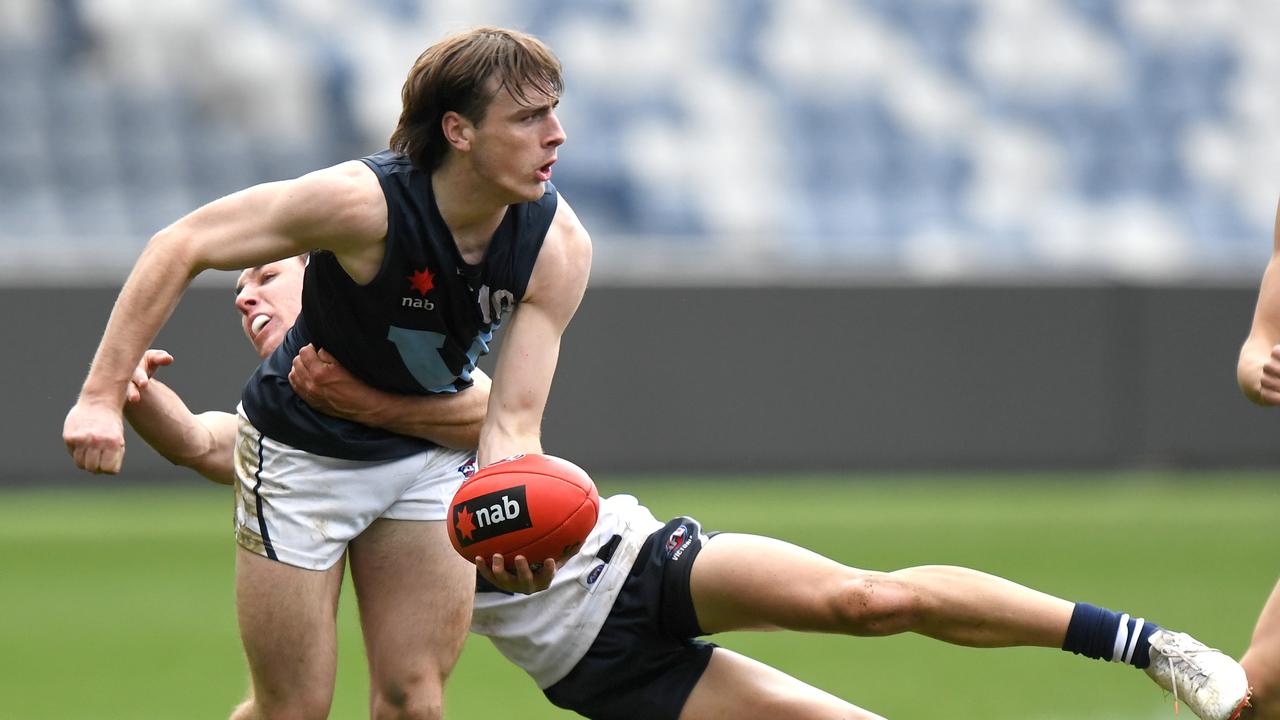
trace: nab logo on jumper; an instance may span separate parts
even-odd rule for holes
[[[508,533],[532,527],[526,500],[526,486],[519,485],[476,497],[454,506],[452,514],[454,531],[461,547],[466,547],[472,544]]]
[[[435,309],[435,304],[426,296],[434,287],[434,275],[427,266],[420,270],[416,270],[407,278],[412,289],[417,291],[420,297],[403,296],[400,306],[428,310]]]

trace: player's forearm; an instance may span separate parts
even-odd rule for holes
[[[203,453],[188,459],[186,466],[210,480],[221,484],[230,485],[235,481],[234,456],[236,434],[238,423],[236,416],[229,413],[214,411],[208,411],[196,416],[210,440]]]
[[[449,425],[420,420],[409,420],[399,423],[391,423],[382,427],[397,433],[425,439],[443,447],[462,450],[473,449],[478,446],[482,421],[478,421],[463,425]]]
[[[104,403],[117,408],[123,405],[127,386],[132,373],[143,353],[172,313],[196,269],[180,238],[172,232],[162,232],[152,238],[126,281],[116,302],[80,393],[81,401]]]
[[[445,447],[460,449],[477,448],[486,412],[488,397],[488,381],[485,377],[483,385],[478,381],[476,386],[452,395],[415,397],[384,394],[383,402],[375,404],[377,408],[368,419],[369,424],[403,434],[426,439]]]
[[[542,453],[540,435],[542,415],[545,407],[547,392],[534,385],[523,385],[503,392],[501,385],[491,396],[488,414],[481,429],[477,454],[477,465],[483,467],[495,461],[518,454]]]
[[[540,307],[526,305],[515,312],[496,370],[486,420],[481,430],[480,443],[477,454],[478,465],[482,467],[503,458],[522,453],[541,453],[541,424],[558,360],[560,335],[564,326],[549,319]]]
[[[377,426],[397,433],[426,439],[441,446],[456,449],[473,449],[477,447],[484,418],[483,408],[471,417],[444,418],[433,416],[434,406],[431,402],[409,402],[394,402],[395,407]],[[435,398],[413,398],[412,400],[431,400]]]
[[[190,468],[213,481],[229,485],[234,478],[232,449],[234,442],[234,417],[226,413],[205,413],[200,416],[192,414],[180,397],[161,382],[152,378],[138,403],[126,405],[125,416],[138,435],[163,457],[173,464]]]
[[[540,433],[542,419],[558,359],[559,341],[558,329],[544,323],[540,314],[527,308],[516,313],[496,370],[486,418],[480,433],[477,461],[480,468],[500,459],[523,453],[542,453]]]
[[[487,423],[481,428],[479,444],[477,451],[477,467],[484,467],[498,460],[521,454],[543,453],[540,439],[540,430],[536,426],[525,429],[504,427],[496,423]]]
[[[341,397],[338,402],[329,402],[324,405],[349,420],[410,436],[423,438],[442,446],[457,449],[474,449],[478,445],[481,427],[486,416],[491,382],[486,374],[477,369],[472,373],[473,386],[456,393],[421,396],[397,395],[380,391],[352,379],[340,387],[330,387],[334,392],[331,400]]]

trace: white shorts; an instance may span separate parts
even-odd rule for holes
[[[390,461],[355,461],[314,455],[263,436],[241,412],[235,450],[236,497],[235,528],[238,544],[256,554],[306,569],[325,570],[340,559],[348,543],[377,519],[444,521],[454,493],[474,465],[474,452],[439,448]]]

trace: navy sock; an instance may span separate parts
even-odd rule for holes
[[[1132,618],[1127,614],[1118,613],[1085,603],[1076,603],[1061,649],[1092,658],[1126,663],[1142,669],[1149,665],[1150,637],[1159,627],[1140,618]]]

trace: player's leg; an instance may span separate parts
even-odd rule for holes
[[[336,661],[336,611],[347,544],[370,524],[381,512],[380,493],[399,464],[349,461],[317,456],[264,437],[241,413],[235,452],[235,518],[237,543],[236,580],[238,620],[252,678],[252,698],[236,710],[236,718],[324,718],[332,700]]]
[[[1241,661],[1254,691],[1253,706],[1243,717],[1259,720],[1280,720],[1280,582],[1278,582],[1259,616],[1249,648]]]
[[[853,705],[767,665],[723,648],[716,648],[705,670],[689,696],[679,716],[680,720],[774,720],[781,717],[790,720],[883,720],[880,716]]]
[[[471,452],[437,449],[415,457],[395,495],[378,518],[350,545],[352,576],[358,600],[370,672],[371,717],[433,720],[443,715],[444,684],[461,651],[469,625],[475,586],[475,568],[453,551],[444,521],[454,492],[475,465]]]
[[[255,709],[255,704],[253,700],[253,675],[249,672],[246,684],[248,688],[246,694],[246,699],[237,704],[231,715],[231,720],[244,720],[254,717]],[[342,569],[346,566],[345,554],[336,565],[339,571],[337,581],[337,588],[335,592],[340,595],[340,588],[342,581]],[[338,597],[334,597],[335,615]]]
[[[975,570],[945,566],[918,567],[886,573],[853,569],[786,542],[750,535],[720,535],[704,546],[693,566],[690,588],[700,627],[707,632],[756,628],[776,628],[875,636],[911,631],[954,644],[979,647],[1024,646],[1056,647],[1089,657],[1126,663],[1143,669],[1159,684],[1181,698],[1202,718],[1236,718],[1249,693],[1243,670],[1233,660],[1186,635],[1165,631],[1138,618],[1082,603],[1075,604]]]
[[[370,673],[371,717],[378,719],[392,718],[435,719],[443,716],[444,684],[461,651],[469,624],[475,585],[475,569],[453,551],[446,534],[446,522],[379,519],[350,544],[351,570],[358,601]]]
[[[758,536],[725,533],[704,544],[692,571],[691,588],[699,623],[708,633],[739,629],[785,629],[876,636],[912,631],[954,644],[983,647],[1026,645],[1060,647],[1072,616],[1073,604],[997,577],[969,569],[945,566],[911,568],[888,573],[854,569],[786,542]]]
[[[546,626],[534,633],[539,645],[574,646],[572,640],[583,637],[572,628],[596,624],[577,611],[609,604],[608,613],[589,647],[568,672],[543,690],[552,704],[598,720],[714,720],[840,718],[866,719],[878,717],[762,664],[695,638],[700,633],[690,590],[690,573],[703,549],[701,527],[695,519],[679,516],[641,539],[638,530],[654,520],[645,508],[634,508],[634,526],[611,514],[626,507],[609,497],[601,509],[612,516],[601,521],[620,532],[611,539],[588,542],[595,560],[577,565],[578,576],[558,585],[560,599],[542,609],[559,611],[554,634]],[[549,625],[551,621],[526,616],[503,634],[508,640],[522,627]],[[480,625],[492,623],[494,619],[485,601]],[[536,594],[527,610],[536,610]],[[572,559],[564,571],[576,566]]]
[[[238,546],[236,564],[237,612],[242,639],[252,678],[252,697],[236,709],[232,717],[238,720],[274,718],[326,718],[331,703],[336,664],[336,638],[335,617],[343,570],[341,561],[325,571],[307,570],[266,558]]]

